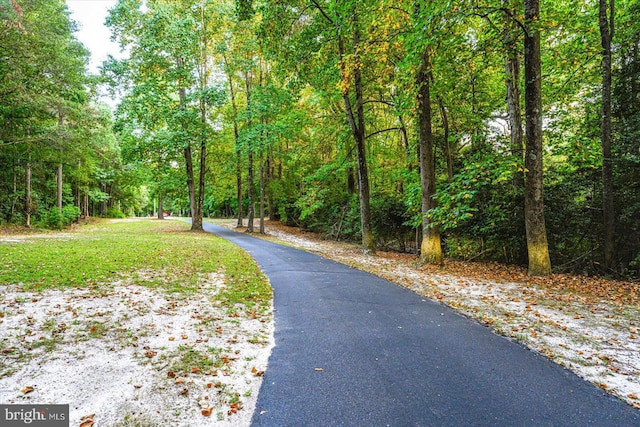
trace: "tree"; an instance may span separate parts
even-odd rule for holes
[[[529,261],[528,274],[537,276],[551,274],[551,268],[545,224],[543,192],[543,166],[542,131],[542,106],[540,45],[539,10],[539,0],[524,0],[524,15],[526,30],[524,42],[525,76],[526,143],[525,156],[526,179],[525,184],[525,220]]]
[[[139,1],[121,0],[111,12],[107,22],[123,47],[131,49],[131,57],[122,65],[112,61],[108,69],[130,81],[131,89],[125,98],[123,106],[131,117],[148,130],[171,132],[170,143],[183,154],[192,223],[192,230],[202,230],[202,223],[206,178],[207,147],[212,134],[208,110],[209,105],[216,107],[220,104],[222,93],[219,88],[209,86],[207,62],[211,53],[207,33],[211,29],[206,20],[205,3],[186,1],[170,3],[158,2],[150,3],[148,9],[143,12]]]
[[[602,52],[601,66],[602,70],[602,111],[601,134],[602,158],[602,180],[603,186],[602,195],[603,199],[604,249],[604,262],[606,267],[611,270],[616,270],[615,225],[615,212],[614,201],[612,143],[611,105],[612,89],[612,50],[611,46],[614,33],[614,0],[599,0],[599,25],[601,38]]]
[[[436,179],[432,127],[432,118],[430,84],[432,77],[431,70],[430,51],[432,46],[423,46],[416,78],[418,112],[417,116],[419,157],[420,169],[422,212],[422,232],[421,261],[433,264],[442,264],[443,261],[439,228],[429,220],[429,211],[437,206],[434,197],[436,190]],[[424,14],[424,2],[417,0],[414,5],[416,23],[428,19]]]

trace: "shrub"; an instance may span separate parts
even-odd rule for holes
[[[105,214],[104,217],[109,218],[126,218],[126,215],[117,207],[112,207],[107,209]]]
[[[59,230],[70,225],[70,224],[78,219],[80,215],[80,211],[78,207],[74,205],[64,205],[61,211],[56,207],[51,208],[46,215],[42,215],[41,224],[47,228]]]

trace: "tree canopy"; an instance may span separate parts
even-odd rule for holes
[[[630,0],[584,0],[580,2],[537,0],[477,0],[451,1],[405,0],[176,0],[118,0],[106,23],[129,57],[104,63],[100,79],[86,73],[87,52],[73,37],[74,26],[62,1],[18,0],[2,3],[0,37],[0,159],[5,166],[0,172],[2,222],[25,222],[32,213],[41,222],[58,215],[55,177],[64,169],[62,206],[76,206],[79,214],[106,214],[110,212],[151,213],[153,200],[165,211],[191,216],[196,230],[207,216],[233,216],[250,231],[263,231],[266,217],[322,233],[333,239],[360,241],[364,251],[389,250],[416,252],[422,262],[441,263],[444,257],[528,264],[530,274],[548,274],[551,269],[640,278],[640,73],[638,3]],[[93,84],[105,83],[123,96],[114,118],[92,100]]]

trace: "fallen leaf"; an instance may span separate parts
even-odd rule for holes
[[[321,368],[317,368],[319,367],[313,369],[316,371],[322,371],[325,369]]]
[[[207,407],[209,408],[202,409],[201,414],[202,412],[202,415],[207,417],[211,415],[213,408],[211,407]]]
[[[173,371],[169,371],[167,374],[167,376],[171,378],[175,378],[176,376],[176,375]]]
[[[187,340],[188,339],[188,335],[184,334],[181,336],[183,340]]]
[[[27,386],[20,391],[25,394],[26,394],[30,393],[34,391],[34,387],[30,386]]]
[[[175,339],[175,337],[171,336],[167,339],[170,341],[174,341]]]
[[[629,399],[638,400],[638,396],[634,394],[628,394],[627,396]]]
[[[153,358],[157,353],[158,352],[150,351],[146,351],[145,354],[145,356],[149,358]]]
[[[201,370],[197,367],[193,367],[195,368],[192,368],[191,373],[197,373]]]
[[[188,394],[188,390],[187,388],[183,388],[179,393],[180,395],[184,395]]]
[[[92,427],[94,425],[94,421],[91,419],[87,419],[81,423],[79,427]]]

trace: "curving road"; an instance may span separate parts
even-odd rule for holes
[[[309,253],[269,242],[206,223],[205,229],[235,243],[250,253],[268,277],[274,290],[275,320],[275,344],[263,381],[252,422],[254,426],[602,426],[640,426],[640,412],[545,358],[438,303],[427,299],[385,280]]]

